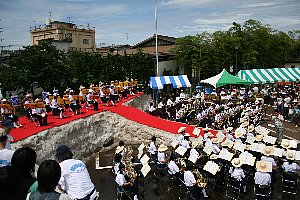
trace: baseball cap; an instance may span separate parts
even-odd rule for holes
[[[55,156],[59,156],[57,157],[65,155],[67,152],[71,152],[71,151],[67,145],[61,145],[57,147],[56,151]]]

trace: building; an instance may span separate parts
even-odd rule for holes
[[[165,74],[165,75],[178,74],[178,65],[176,61],[173,57],[174,56],[171,50],[171,49],[175,47],[175,44],[176,38],[167,36],[157,35],[158,47],[158,75],[160,76],[164,75],[164,72],[166,73],[167,72],[172,74]],[[126,54],[132,54],[136,53],[140,50],[144,53],[150,54],[155,60],[156,58],[156,35],[153,35],[153,36],[133,46],[129,49],[126,50]]]
[[[55,21],[51,22],[48,18],[46,21],[46,26],[43,28],[34,28],[34,30],[31,30],[31,37],[32,45],[38,45],[39,41],[46,40],[51,40],[53,45],[55,45],[58,49],[68,51],[66,50],[70,50],[92,52],[96,52],[95,37],[95,30],[79,28],[74,24],[70,23]]]

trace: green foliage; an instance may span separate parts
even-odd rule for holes
[[[65,53],[57,49],[48,42],[42,42],[38,45],[25,47],[25,50],[19,55],[11,60],[11,62],[6,65],[0,65],[0,76],[5,78],[1,79],[1,87],[5,90],[14,90],[19,89],[30,90],[33,84],[37,87],[41,87],[47,91],[52,91],[54,87],[60,90],[64,89],[68,86],[73,88],[77,88],[82,84],[87,86],[91,83],[98,84],[100,81],[108,83],[113,80],[119,80],[123,81],[127,79],[137,79],[141,82],[147,82],[150,76],[153,76],[155,71],[155,64],[153,58],[146,54],[139,52],[133,55],[128,55],[124,56],[118,55],[109,55],[105,57],[95,53],[72,51]]]
[[[236,60],[238,70],[242,69],[279,67],[283,66],[288,57],[299,56],[300,48],[300,31],[292,31],[287,34],[273,29],[268,25],[263,25],[261,22],[253,20],[249,20],[241,24],[234,22],[232,26],[226,31],[217,31],[211,34],[205,32],[194,36],[188,36],[176,39],[177,46],[173,50],[176,59],[180,64],[184,71],[189,71],[188,68],[201,69],[202,79],[214,74],[224,68],[228,70],[230,66],[236,66]]]

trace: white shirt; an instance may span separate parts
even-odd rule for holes
[[[172,106],[173,103],[171,99],[168,99],[167,102],[167,106]]]
[[[11,165],[11,159],[14,153],[14,151],[7,149],[3,149],[1,150],[0,151],[0,167],[9,166]]]
[[[262,156],[261,159],[262,161],[271,162],[273,167],[276,167],[277,165],[275,161],[272,157],[264,156]]]
[[[193,176],[192,172],[188,171],[185,171],[184,174],[184,182],[187,187],[190,187],[196,184],[196,181],[194,175]]]
[[[179,144],[182,144],[183,139],[184,141],[184,137],[181,133],[177,138],[177,139],[179,142]]]
[[[69,195],[71,199],[81,199],[85,197],[89,194],[91,193],[94,188],[94,185],[91,180],[87,169],[85,164],[82,161],[73,159],[69,159],[60,163],[61,171],[61,177],[59,181],[59,184],[64,191]],[[94,199],[96,196],[96,191],[95,191],[90,198],[90,199]]]
[[[115,179],[116,183],[120,186],[122,186],[126,183],[125,176],[122,174],[118,173]]]
[[[256,172],[255,174],[254,181],[255,179],[255,184],[262,185],[270,185],[271,183],[271,175],[269,173],[265,172]]]
[[[295,163],[294,162],[290,164],[289,162],[284,162],[282,166],[282,167],[285,172],[296,173],[300,170],[300,167]]]
[[[154,153],[158,150],[157,149],[155,145],[154,142],[151,142],[149,148],[150,155],[151,154],[156,154]]]
[[[179,172],[179,169],[176,163],[172,160],[171,160],[168,165],[168,173],[172,175],[173,175]]]
[[[184,139],[184,141],[183,139],[180,145],[186,148],[190,148],[190,146],[189,141],[188,141]]]
[[[245,179],[245,175],[244,172],[241,168],[231,167],[230,170],[231,177],[235,178],[236,180],[241,181],[244,177]]]
[[[158,160],[160,163],[164,163],[165,159],[166,161],[165,154],[164,152],[163,152],[158,152]]]

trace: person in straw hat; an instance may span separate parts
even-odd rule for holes
[[[234,158],[231,162],[233,166],[234,167],[230,167],[229,173],[232,179],[233,178],[235,180],[240,182],[241,180],[242,184],[244,193],[246,192],[246,187],[245,174],[242,168],[241,169],[242,164],[239,158]]]
[[[218,154],[219,154],[220,150],[219,145],[219,139],[215,137],[216,138],[212,138],[211,140],[213,149],[213,153]]]
[[[184,139],[184,138],[186,127],[180,127],[178,130],[179,137],[178,135],[177,139],[179,142],[180,145]]]
[[[264,156],[261,157],[262,162],[263,161],[270,162],[272,163],[273,170],[275,170],[277,165],[273,157],[271,156],[274,155],[274,147],[268,146],[266,146],[263,152]]]
[[[257,171],[255,174],[254,180],[256,185],[270,186],[271,184],[271,176],[267,171],[266,173],[267,169],[267,165],[266,162],[262,161],[258,161],[256,165]]]
[[[167,160],[166,159],[165,151],[169,150],[168,149],[168,147],[166,145],[162,144],[161,144],[158,149],[158,161],[159,167],[165,167],[166,165]]]
[[[297,180],[298,178],[298,172],[300,169],[299,165],[294,162],[295,158],[295,154],[294,154],[291,152],[289,152],[286,156],[287,159],[288,160],[283,163],[282,168],[284,172],[283,177],[290,180]]]

